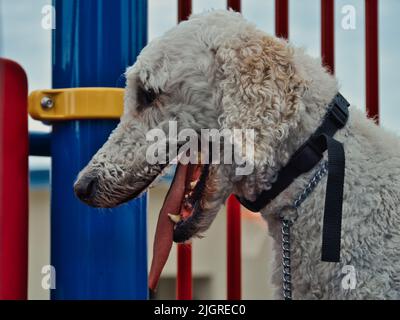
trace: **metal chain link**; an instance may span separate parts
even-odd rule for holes
[[[293,205],[296,209],[300,207],[300,206],[305,200],[313,191],[317,185],[327,173],[328,171],[328,162],[324,161],[319,167],[317,171],[303,191],[294,202]]]
[[[283,274],[282,282],[283,280],[282,290],[283,296],[285,300],[292,300],[291,255],[291,250],[290,235],[291,227],[298,217],[298,209],[300,206],[308,197],[313,191],[318,184],[327,173],[328,171],[328,162],[324,161],[320,166],[305,188],[298,196],[294,201],[293,205],[285,207],[280,211],[279,216],[281,220],[282,224],[281,230],[282,242],[282,276]],[[283,216],[289,210],[295,211],[295,215],[291,218]]]
[[[289,220],[283,219],[282,222],[281,232],[282,236],[282,263],[283,277],[282,279],[283,287],[282,287],[284,299],[287,300],[292,300],[291,276],[291,258],[290,253],[291,255],[290,246],[290,228],[293,223]]]

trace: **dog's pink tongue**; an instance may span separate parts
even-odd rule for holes
[[[167,260],[172,246],[173,240],[174,223],[169,219],[168,214],[179,214],[181,210],[181,206],[185,191],[185,183],[188,170],[188,165],[178,164],[174,178],[159,214],[154,240],[153,251],[153,255],[149,277],[149,287],[151,290],[155,290],[163,268]]]

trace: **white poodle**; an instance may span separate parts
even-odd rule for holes
[[[235,173],[236,165],[221,164],[178,166],[175,178],[160,215],[159,225],[168,225],[167,231],[160,227],[156,241],[160,254],[152,268],[156,275],[150,282],[154,286],[167,256],[174,232],[175,241],[182,241],[201,234],[207,230],[224,202],[231,193],[253,200],[262,190],[270,188],[281,168],[286,165],[292,155],[319,126],[331,101],[339,90],[337,80],[323,68],[319,60],[309,57],[304,51],[259,30],[236,13],[223,10],[194,16],[153,41],[143,50],[134,66],[126,71],[127,82],[124,114],[119,125],[108,140],[79,175],[74,190],[86,204],[98,207],[113,207],[140,195],[164,170],[165,164],[149,164],[146,158],[146,151],[150,143],[145,135],[150,129],[159,128],[168,133],[169,120],[177,121],[179,129],[191,128],[200,133],[200,129],[253,129],[255,133],[254,169],[250,175],[240,176]],[[378,127],[360,111],[351,106],[348,124],[334,136],[344,144],[346,159],[340,264],[321,262],[321,238],[326,182],[326,176],[300,207],[298,220],[293,225],[291,238],[293,299],[400,299],[400,139]],[[274,284],[281,287],[281,223],[278,214],[283,207],[290,205],[315,173],[315,168],[297,179],[260,212],[268,223],[271,236],[275,239],[277,257]],[[343,286],[344,266],[352,266],[356,273],[355,289]],[[176,213],[171,218],[179,223],[175,226],[168,218],[167,213]],[[190,183],[199,180],[197,185]]]

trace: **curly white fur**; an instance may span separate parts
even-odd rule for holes
[[[223,202],[232,191],[253,200],[258,193],[274,181],[280,168],[285,165],[293,153],[318,127],[329,103],[338,91],[337,81],[322,67],[320,61],[289,45],[286,41],[272,37],[258,30],[235,12],[215,11],[207,14],[196,15],[152,42],[144,49],[135,65],[128,70],[124,113],[119,126],[109,140],[80,174],[77,183],[84,177],[95,176],[99,178],[98,191],[88,202],[98,206],[115,206],[141,191],[162,171],[161,167],[149,167],[144,158],[147,143],[144,138],[146,131],[156,127],[165,129],[168,120],[177,120],[180,128],[254,129],[256,134],[255,167],[253,174],[241,177],[235,175],[233,165],[213,165],[203,201],[203,214],[193,227],[193,235],[203,232],[208,228]],[[400,299],[400,213],[398,207],[400,199],[400,144],[398,138],[378,127],[361,112],[352,107],[349,124],[335,136],[344,143],[346,154],[341,263],[321,263],[321,229],[326,180],[322,181],[301,207],[299,218],[293,227],[292,244],[293,295],[295,299]],[[300,177],[268,206],[261,211],[268,223],[271,235],[275,240],[278,255],[274,280],[277,286],[281,285],[280,254],[280,223],[276,214],[283,207],[291,203],[296,195],[302,191],[313,171]],[[357,282],[355,290],[345,290],[341,284],[343,276],[341,270],[344,265],[354,265]],[[141,106],[137,96],[139,86],[158,92],[158,99],[150,106]]]

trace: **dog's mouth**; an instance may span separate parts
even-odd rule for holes
[[[183,242],[191,238],[194,234],[190,232],[189,222],[193,222],[198,214],[201,214],[202,208],[202,201],[209,171],[209,164],[205,165],[188,165],[188,169],[182,169],[178,166],[178,170],[186,170],[187,172],[184,184],[184,193],[183,198],[181,201],[181,206],[179,214],[169,214],[169,218],[176,224],[174,230],[174,236],[173,240],[176,242]],[[171,184],[171,188],[175,188],[175,186]],[[180,188],[179,184],[176,188]]]
[[[188,240],[193,236],[195,232],[192,227],[195,223],[197,217],[202,213],[203,207],[203,198],[206,185],[209,174],[209,164],[178,164],[175,173],[174,177],[159,214],[154,241],[153,252],[153,258],[149,278],[149,285],[150,289],[155,289],[162,270],[168,258],[173,242],[183,242]]]

